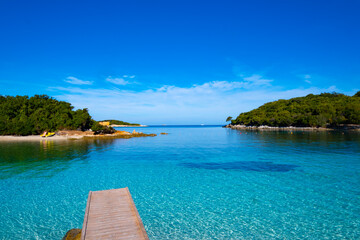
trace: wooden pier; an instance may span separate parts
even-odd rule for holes
[[[99,191],[91,191],[89,192],[81,236],[81,240],[90,240],[94,239],[98,240],[102,239],[121,240],[125,239],[140,240],[149,240],[141,219],[128,189],[129,188],[121,188],[123,189],[118,189]]]

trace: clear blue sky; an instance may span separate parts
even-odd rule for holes
[[[354,94],[360,87],[360,1],[239,1],[51,1],[9,1],[1,0],[0,5],[0,80],[2,95],[22,95],[47,94],[61,100],[69,101],[77,108],[87,108],[96,120],[111,118],[148,124],[222,124],[228,115],[236,117],[239,113],[250,110],[272,100],[289,98],[314,93],[337,91],[347,94]]]

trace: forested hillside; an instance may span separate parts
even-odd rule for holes
[[[310,94],[304,97],[299,97],[286,100],[280,100],[267,103],[254,110],[245,113],[241,113],[232,123],[234,125],[238,124],[250,126],[257,126],[264,125],[282,127],[290,126],[301,127],[335,127],[344,124],[360,124],[360,91],[353,96],[349,96],[337,93],[323,93],[319,95]]]
[[[101,122],[110,122],[110,125],[129,125],[134,126],[138,126],[141,124],[134,123],[130,123],[118,120],[104,120]]]
[[[73,111],[74,107],[69,103],[64,101],[59,101],[46,95],[36,95],[32,97],[24,96],[0,96],[0,135],[27,135],[40,134],[45,131],[53,131],[63,129],[73,130],[75,129],[86,130],[92,128],[97,131],[101,130],[102,126],[92,119],[86,108]]]

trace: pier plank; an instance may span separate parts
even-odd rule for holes
[[[138,240],[149,240],[141,219],[128,189],[129,188],[123,188],[121,189],[116,189],[100,191],[90,191],[88,197],[81,236],[81,240],[104,239],[108,239],[121,240],[125,239]]]

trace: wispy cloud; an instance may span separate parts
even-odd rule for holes
[[[304,76],[304,81],[307,83],[311,84],[310,78],[311,79],[312,78],[311,75],[307,74],[305,75]]]
[[[71,84],[78,85],[92,85],[92,82],[91,81],[87,81],[81,80],[75,77],[71,76],[67,77],[64,81]]]
[[[271,86],[271,82],[274,80],[268,79],[263,78],[263,76],[256,74],[254,74],[248,77],[245,77],[243,78],[245,82],[247,82],[249,87],[258,86]]]
[[[123,75],[124,78],[128,78],[132,79],[135,78],[135,75]]]
[[[110,76],[106,78],[106,82],[107,81],[114,84],[119,85],[127,85],[133,83],[132,81],[128,81],[127,79],[134,79],[135,77],[135,75],[124,75],[121,77],[115,77],[115,78]]]

